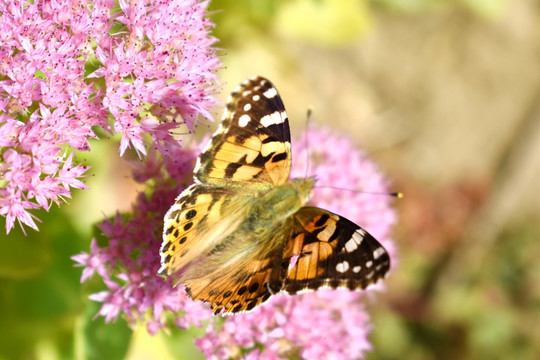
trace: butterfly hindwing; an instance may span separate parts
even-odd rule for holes
[[[282,289],[290,294],[308,290],[315,290],[320,287],[358,289],[362,289],[384,277],[390,266],[390,259],[386,251],[379,242],[363,229],[345,218],[322,209],[314,207],[303,207],[294,215],[295,223],[290,240],[285,251],[284,260],[287,264],[293,258],[294,265],[290,268]]]
[[[197,160],[194,172],[196,181],[212,185],[234,187],[266,188],[283,183],[288,179],[291,161],[290,150],[290,134],[288,120],[283,103],[277,91],[270,81],[261,77],[254,77],[244,82],[232,92],[227,104],[222,123]]]
[[[272,271],[271,259],[259,261],[251,261],[248,265],[249,267],[240,269],[236,268],[222,269],[205,277],[192,280],[188,280],[185,282],[188,293],[192,299],[205,301],[210,303],[214,314],[222,313],[226,314],[252,310],[256,306],[267,300],[271,295],[267,287],[267,283]],[[223,277],[223,271],[228,271],[229,276]]]
[[[256,230],[250,231],[240,228],[226,238],[218,251],[212,253],[200,262],[189,268],[182,278],[192,299],[210,302],[215,314],[223,311],[224,314],[248,311],[265,301],[274,293],[271,289],[278,283],[280,289],[287,272],[275,271],[283,265],[283,260],[284,245],[289,237],[286,232],[278,232],[270,230],[260,232]],[[290,224],[290,218],[285,222]]]

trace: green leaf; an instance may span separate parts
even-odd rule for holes
[[[128,350],[133,332],[122,318],[118,318],[115,322],[105,323],[104,318],[100,317],[95,318],[96,313],[98,312],[102,304],[96,302],[90,301],[85,310],[84,318],[82,328],[82,350],[78,349],[84,354],[84,359],[89,360],[97,360],[106,359],[111,360],[120,359],[124,359]]]

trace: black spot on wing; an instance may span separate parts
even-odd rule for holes
[[[275,153],[273,152],[264,157],[260,152],[257,156],[250,165],[261,168],[264,168],[265,164],[270,160]]]
[[[290,131],[288,119],[287,117],[281,124],[273,124],[267,127],[265,127],[267,131],[267,133],[272,134],[276,134],[280,141],[289,142],[290,142]],[[269,113],[264,115],[269,115],[273,113],[273,112]]]
[[[225,176],[228,178],[232,178],[233,176],[240,167],[242,167],[242,166],[245,161],[245,155],[242,162],[242,159],[235,163],[228,163],[225,169]]]
[[[262,139],[262,144],[265,144],[273,142],[277,142],[278,140],[278,139],[272,136],[270,136],[268,137],[263,140]]]
[[[197,214],[197,211],[193,209],[189,210],[186,214],[186,219],[190,219],[194,218]]]
[[[278,162],[286,159],[287,158],[287,154],[285,153],[281,153],[274,155],[272,158],[272,162]]]
[[[246,286],[242,286],[238,291],[237,293],[238,295],[242,295],[246,292],[247,288]]]
[[[172,243],[173,242],[166,242],[162,250],[162,252],[165,252],[163,253],[167,252]]]
[[[251,284],[248,290],[251,293],[253,293],[258,290],[259,286],[258,282],[253,282],[255,283]]]
[[[329,219],[329,215],[327,214],[323,214],[315,223],[314,225],[317,227],[320,227],[325,224],[328,219]]]

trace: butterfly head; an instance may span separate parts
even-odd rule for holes
[[[311,199],[313,194],[313,190],[316,180],[314,176],[310,177],[304,178],[296,178],[291,181],[294,185],[299,197],[304,205]]]

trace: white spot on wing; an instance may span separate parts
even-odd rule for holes
[[[345,245],[345,248],[348,253],[352,252],[358,248],[358,245],[354,238],[354,234],[352,239],[351,237],[350,241],[349,239]]]
[[[366,262],[366,267],[369,268],[373,265],[373,263],[371,260]]]
[[[355,235],[359,237],[360,239],[358,243],[359,243],[359,245],[362,240],[364,236],[365,238],[366,232],[364,229],[360,228],[358,228],[353,236]]]
[[[373,253],[373,256],[376,261],[380,256],[381,256],[387,252],[381,247],[377,248]]]
[[[347,271],[348,271],[349,267],[349,263],[347,261],[343,261],[343,262],[337,264],[336,267],[336,271],[341,272],[339,273],[343,273]]]
[[[277,93],[276,89],[272,87],[273,88],[268,89],[267,91],[263,93],[266,98],[274,98],[277,94]]]
[[[364,234],[365,236],[365,231],[362,229],[358,229],[352,236],[350,240],[349,239],[345,245],[345,248],[346,252],[352,252],[357,249],[363,240]]]
[[[353,270],[354,273],[356,273],[360,272],[361,268],[361,266],[354,266],[352,270]]]
[[[248,111],[251,110],[251,105],[252,104],[249,103],[245,104],[243,109],[244,111]]]
[[[249,115],[245,114],[239,118],[239,125],[240,127],[244,127],[249,123],[251,119]]]
[[[258,95],[254,95],[252,98],[253,101],[258,101],[260,98],[260,96]]]
[[[266,127],[267,127],[274,124],[279,124],[283,123],[284,119],[286,118],[286,114],[283,110],[281,113],[277,111],[269,115],[264,116],[261,120],[261,124]]]

